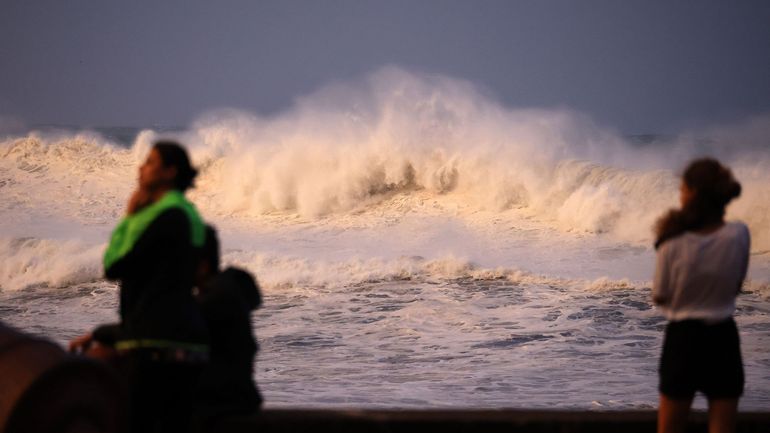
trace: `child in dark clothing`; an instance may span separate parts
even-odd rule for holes
[[[261,297],[258,285],[251,274],[243,270],[232,267],[219,271],[219,244],[216,232],[212,227],[207,226],[202,259],[198,269],[196,298],[210,333],[210,361],[202,373],[199,388],[200,415],[204,424],[210,424],[224,416],[249,414],[259,410],[262,399],[253,379],[254,369],[254,359],[258,349],[251,325],[251,312],[261,306]]]

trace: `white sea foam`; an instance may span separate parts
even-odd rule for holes
[[[101,280],[101,257],[110,229],[120,217],[136,178],[136,170],[155,139],[170,136],[187,144],[202,175],[190,195],[206,219],[219,226],[225,264],[245,267],[258,277],[267,302],[256,319],[262,346],[258,376],[270,406],[448,406],[501,407],[517,402],[526,407],[653,407],[657,397],[653,384],[663,319],[649,304],[649,289],[654,259],[651,228],[655,218],[677,203],[677,173],[692,157],[713,154],[731,166],[744,187],[744,195],[729,207],[729,217],[747,221],[753,237],[750,277],[738,309],[749,387],[742,403],[749,408],[767,408],[766,343],[770,269],[770,157],[767,145],[770,116],[760,116],[738,123],[640,144],[567,109],[516,109],[503,106],[467,82],[388,68],[356,82],[331,86],[298,100],[291,110],[267,118],[230,110],[208,113],[183,132],[141,131],[130,146],[124,147],[94,132],[32,132],[0,139],[0,319],[64,341],[101,322],[116,320],[116,287]]]
[[[445,257],[428,260],[421,257],[399,257],[391,260],[379,259],[353,259],[342,261],[310,261],[304,258],[279,256],[267,253],[248,253],[239,252],[225,254],[223,260],[227,263],[247,268],[259,276],[260,284],[269,291],[279,290],[286,287],[337,288],[366,284],[376,284],[392,282],[416,283],[456,281],[461,280],[498,281],[522,285],[532,284],[556,286],[595,290],[607,290],[632,287],[628,279],[617,281],[605,277],[595,281],[552,277],[518,269],[501,267],[491,268],[482,267],[466,260],[453,257]]]
[[[467,258],[485,269],[499,267],[590,279],[606,275],[621,279],[623,271],[577,274],[568,267],[595,267],[580,249],[611,251],[611,244],[649,246],[654,219],[676,203],[677,187],[676,171],[689,159],[706,151],[730,163],[744,187],[744,195],[730,207],[728,216],[745,220],[753,233],[753,252],[770,251],[770,157],[764,152],[770,116],[759,116],[739,123],[643,145],[633,143],[577,113],[566,110],[509,109],[477,91],[470,83],[443,77],[413,74],[390,68],[351,84],[330,86],[297,101],[293,109],[269,118],[229,110],[208,113],[184,132],[172,133],[188,145],[202,173],[191,195],[206,217],[223,225],[234,239],[257,233],[273,234],[239,247],[253,253],[283,247],[283,238],[292,240],[280,257],[314,261],[311,251],[322,251],[332,262],[372,261],[386,273],[397,257],[420,254],[429,262],[450,255]],[[94,132],[33,132],[0,142],[0,210],[7,239],[25,238],[86,240],[84,250],[105,241],[108,228],[119,218],[136,177],[136,169],[155,139],[167,135],[148,130],[139,133],[130,149],[118,146]],[[25,279],[6,273],[0,287],[16,287]],[[17,255],[11,240],[0,245],[2,257]],[[568,255],[558,253],[575,237],[583,240]],[[321,238],[310,250],[299,245],[309,236]],[[72,247],[62,247],[60,257],[67,263]],[[546,258],[561,262],[562,274]],[[331,273],[358,272],[360,266]],[[308,273],[324,273],[324,269],[308,269]],[[51,283],[60,277],[40,277]]]
[[[278,292],[287,288],[313,288],[336,289],[370,283],[403,282],[436,282],[458,280],[499,280],[517,284],[537,284],[589,289],[627,287],[628,280],[616,281],[606,278],[595,281],[577,279],[573,280],[536,274],[525,270],[504,267],[486,268],[465,259],[450,256],[428,259],[419,256],[386,258],[354,258],[339,260],[310,259],[306,257],[280,255],[268,252],[248,251],[226,251],[222,258],[224,264],[243,267],[258,276],[261,287],[269,292]],[[102,243],[93,245],[74,240],[39,239],[33,238],[0,238],[0,287],[6,290],[14,291],[30,287],[63,287],[101,280],[102,276],[101,257],[106,245]]]
[[[100,257],[103,250],[103,245],[90,246],[78,241],[59,241],[47,239],[23,238],[7,239],[0,238],[0,287],[4,290],[13,291],[33,286],[62,287],[100,279],[102,274]]]
[[[198,188],[192,195],[208,217],[253,218],[276,213],[312,219],[364,212],[397,194],[422,192],[452,203],[467,220],[478,210],[502,212],[512,209],[564,231],[613,234],[619,241],[649,243],[654,218],[676,203],[676,172],[687,160],[705,151],[723,157],[746,187],[744,196],[731,207],[730,216],[747,221],[753,233],[756,250],[770,250],[770,158],[762,151],[770,117],[757,117],[739,125],[710,129],[707,141],[690,132],[666,145],[632,145],[621,136],[570,110],[509,109],[478,92],[468,83],[443,77],[411,74],[397,69],[385,69],[353,84],[332,86],[299,100],[291,111],[267,118],[231,111],[218,111],[204,116],[187,131],[177,134],[191,149],[196,163],[203,169]],[[109,223],[119,215],[134,180],[136,167],[159,134],[150,130],[140,133],[131,149],[121,149],[92,132],[66,136],[37,133],[5,140],[0,146],[0,188],[4,215],[42,212],[74,218],[85,223]]]

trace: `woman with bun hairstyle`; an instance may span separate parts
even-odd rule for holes
[[[691,162],[684,172],[680,189],[681,208],[668,211],[656,224],[656,240],[657,258],[652,293],[654,303],[660,306],[668,320],[659,369],[660,404],[658,418],[658,433],[683,432],[696,390],[706,395],[709,407],[709,432],[731,432],[735,429],[738,401],[743,392],[744,376],[738,332],[733,316],[736,300],[747,272],[750,244],[748,227],[740,221],[724,222],[726,204],[740,195],[741,187],[728,168],[711,158],[703,158]]]
[[[197,172],[191,165],[186,151],[176,142],[160,141],[155,143],[145,161],[139,168],[138,186],[128,202],[126,215],[114,230],[104,257],[105,276],[120,283],[119,324],[99,326],[93,333],[71,342],[70,348],[96,357],[112,354],[127,384],[130,430],[135,432],[184,431],[188,429],[194,388],[203,366],[208,358],[208,331],[192,292],[196,270],[205,237],[205,227],[196,209],[183,195],[192,185]]]

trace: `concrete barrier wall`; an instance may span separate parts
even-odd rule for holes
[[[449,410],[443,411],[417,410],[327,410],[276,409],[268,410],[257,416],[229,419],[220,423],[211,430],[223,433],[286,432],[407,432],[475,433],[494,432],[565,433],[650,433],[656,431],[656,415],[655,411],[621,412],[535,411],[521,410]],[[753,433],[770,433],[770,412],[764,413],[743,413],[739,415],[738,432]],[[706,413],[695,412],[691,414],[688,432],[707,432]]]

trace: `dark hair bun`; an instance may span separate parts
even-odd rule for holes
[[[734,180],[730,183],[729,194],[728,192],[730,200],[734,199],[740,196],[740,195],[742,191],[742,187],[740,183]]]
[[[721,202],[725,204],[725,205],[734,199],[740,196],[742,189],[741,184],[735,180],[730,169],[726,167],[722,166],[718,173],[715,180],[715,184],[714,188],[715,192],[719,197]]]

